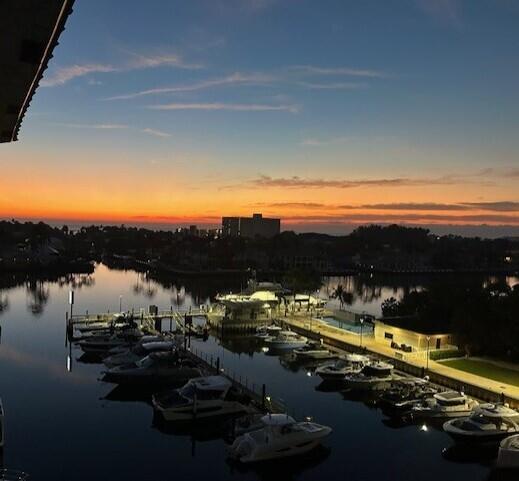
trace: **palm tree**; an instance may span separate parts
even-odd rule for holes
[[[332,294],[332,297],[339,300],[341,310],[343,308],[344,300],[344,296],[345,292],[343,286],[339,283]]]

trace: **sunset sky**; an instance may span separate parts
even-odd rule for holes
[[[356,224],[390,222],[432,225],[441,232],[461,230],[447,225],[492,225],[464,230],[487,235],[519,234],[519,2],[512,0],[161,0],[78,0],[22,126],[18,142],[0,145],[0,218],[178,225],[188,223],[218,225],[222,215],[249,215],[256,212],[283,218],[283,229],[346,233]]]

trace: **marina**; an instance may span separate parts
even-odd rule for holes
[[[492,472],[498,449],[483,466],[478,456],[471,462],[458,463],[454,446],[439,424],[424,420],[414,423],[395,424],[395,417],[383,413],[380,393],[360,392],[328,385],[314,372],[316,368],[336,361],[320,358],[325,350],[346,361],[372,362],[373,357],[347,355],[347,350],[326,343],[308,344],[307,352],[315,352],[316,359],[297,359],[295,348],[276,350],[267,349],[266,339],[280,334],[284,329],[265,329],[267,337],[252,332],[228,333],[211,329],[206,337],[191,335],[184,325],[190,306],[194,324],[208,322],[198,299],[182,309],[158,310],[156,316],[146,314],[134,316],[139,328],[145,330],[143,341],[127,352],[117,347],[113,356],[168,356],[173,345],[200,369],[202,376],[219,376],[252,401],[244,411],[258,419],[257,429],[271,430],[274,426],[258,418],[270,412],[282,416],[288,432],[299,423],[296,432],[319,432],[313,425],[330,427],[321,445],[307,454],[304,461],[262,466],[230,459],[222,424],[204,420],[185,426],[165,426],[158,419],[152,403],[155,392],[171,389],[166,386],[137,389],[102,379],[108,367],[85,357],[79,339],[103,335],[94,331],[79,331],[79,327],[92,323],[118,324],[113,333],[124,330],[120,312],[141,312],[141,306],[150,305],[149,299],[130,294],[133,272],[112,272],[100,264],[95,271],[96,286],[76,292],[73,312],[89,311],[88,318],[75,313],[63,316],[68,309],[68,287],[48,284],[49,298],[42,316],[30,319],[25,315],[24,289],[9,291],[12,306],[8,316],[2,316],[1,375],[4,381],[2,395],[6,410],[4,463],[6,467],[21,468],[28,472],[54,473],[55,479],[67,479],[71,463],[79,463],[87,449],[101,463],[111,479],[170,479],[168,463],[141,464],[137,459],[128,459],[126,453],[146,449],[163,459],[178,459],[176,477],[185,478],[202,472],[200,459],[214,467],[216,479],[260,479],[268,473],[281,472],[288,479],[309,479],[320,475],[336,480],[351,475],[374,480],[388,471],[397,479],[413,479],[426,466],[422,479],[470,477],[483,480]],[[19,430],[36,417],[28,392],[38,392],[38,405],[48,413],[49,432],[44,444],[41,432],[34,440]],[[354,461],[355,455],[373,444],[373,432],[384,449],[381,462],[368,467]],[[398,382],[403,381],[414,391],[419,378],[397,369]],[[167,305],[171,293],[158,285],[153,305]],[[123,292],[122,309],[116,305],[111,318],[97,313],[119,302],[119,292]],[[409,394],[396,387],[390,399],[410,399]],[[90,479],[96,468],[87,466],[77,479]],[[74,405],[80,420],[63,411],[65,405]],[[74,441],[66,444],[50,432],[68,435]],[[53,446],[30,452],[20,448],[24,446]],[[113,462],[124,463],[124,473],[112,470]],[[67,320],[74,322],[74,335],[68,338]],[[346,453],[353,459],[346,465],[340,461]],[[396,457],[402,461],[389,465],[383,461]],[[414,451],[413,459],[398,453]],[[27,353],[27,340],[31,340],[31,357]],[[242,428],[236,427],[236,436],[244,436]],[[19,388],[19,378],[25,378],[24,388]],[[156,343],[166,343],[161,353]],[[17,333],[25,333],[21,344]],[[6,365],[14,374],[7,376]]]

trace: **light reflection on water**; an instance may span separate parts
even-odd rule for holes
[[[311,416],[318,422],[331,425],[334,430],[324,449],[307,459],[292,461],[284,467],[238,468],[226,463],[224,445],[208,426],[182,432],[165,432],[154,423],[148,392],[124,390],[98,380],[102,368],[99,364],[80,362],[82,351],[65,346],[65,313],[68,309],[68,292],[71,287],[76,291],[75,312],[118,311],[120,295],[124,311],[155,304],[161,308],[194,306],[208,302],[211,296],[226,289],[222,283],[195,281],[178,286],[160,284],[148,276],[131,271],[110,270],[100,265],[93,275],[65,276],[54,282],[30,281],[14,286],[0,284],[0,302],[7,307],[0,309],[1,340],[0,349],[0,392],[6,411],[5,466],[28,471],[34,480],[72,480],[151,481],[207,479],[214,481],[231,479],[244,480],[272,479],[299,480],[325,479],[330,480],[436,480],[486,479],[489,461],[459,463],[441,454],[451,443],[444,433],[432,427],[426,431],[417,426],[393,426],[387,423],[371,399],[355,398],[319,389],[319,380],[305,367],[292,363],[288,358],[264,353],[257,339],[229,336],[223,339],[193,340],[192,347],[220,360],[225,370],[258,385],[265,383],[271,395],[283,399],[291,413],[298,417]],[[416,280],[403,287],[394,281],[364,282],[361,278],[327,279],[322,290],[331,289],[340,282],[355,294],[353,307],[374,313],[384,298],[400,295],[412,286],[420,285]]]

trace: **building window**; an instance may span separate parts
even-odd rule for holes
[[[393,340],[393,334],[388,332],[385,332],[384,335],[385,339]]]

